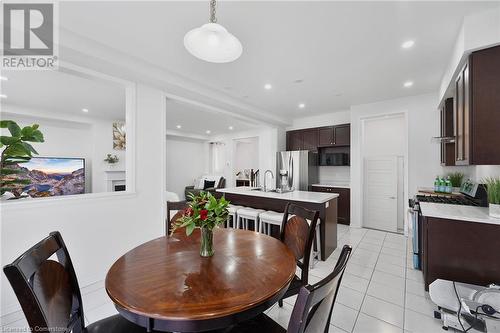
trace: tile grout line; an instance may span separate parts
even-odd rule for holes
[[[382,246],[379,252],[378,253],[374,268],[371,274],[369,282],[366,290],[363,296],[363,297],[360,308],[356,316],[356,318],[354,322],[354,325],[351,331],[352,332],[353,332],[356,326],[357,322],[359,318],[359,314],[361,313],[362,307],[366,298],[369,286],[371,281],[373,277],[373,273],[375,272],[375,268],[377,263],[383,246],[383,241],[384,243],[386,236],[387,238],[387,233],[385,233],[384,236],[382,243]],[[369,232],[366,232],[363,236],[360,242],[367,236],[365,235]]]
[[[405,257],[405,261],[406,265],[404,271],[404,285],[403,304],[403,332],[405,329],[406,309],[406,300],[407,276],[407,272],[408,248],[408,239],[407,237],[405,244],[406,242]]]

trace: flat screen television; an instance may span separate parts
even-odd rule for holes
[[[44,157],[33,157],[28,163],[21,163],[16,166],[24,172],[15,175],[15,177],[32,180],[30,184],[24,187],[24,192],[31,197],[47,197],[80,194],[85,193],[85,160],[82,158],[66,158]]]

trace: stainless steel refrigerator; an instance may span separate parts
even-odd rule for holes
[[[307,151],[283,151],[277,153],[276,185],[277,191],[286,192],[297,190],[306,191],[311,190],[311,185],[318,182],[318,153]]]

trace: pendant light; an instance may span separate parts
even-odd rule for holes
[[[210,14],[209,23],[205,24],[198,28],[193,29],[186,34],[184,38],[184,46],[192,55],[204,61],[216,63],[224,63],[231,62],[239,58],[242,53],[242,46],[239,40],[233,35],[227,31],[224,27],[217,23],[216,15],[216,0],[210,0]]]

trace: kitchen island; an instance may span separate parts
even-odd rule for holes
[[[320,238],[321,260],[326,260],[337,247],[337,202],[338,194],[332,193],[325,193],[302,191],[296,191],[284,193],[270,192],[266,192],[250,187],[237,187],[231,188],[216,189],[217,191],[233,204],[243,206],[279,212],[283,213],[287,203],[293,203],[308,209],[319,211],[320,225]]]

